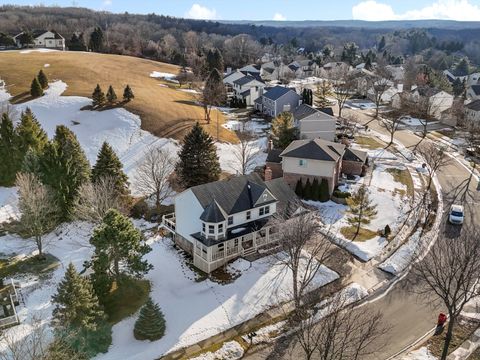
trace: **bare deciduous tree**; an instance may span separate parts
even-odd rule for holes
[[[278,215],[273,222],[273,226],[277,229],[280,252],[276,257],[280,264],[289,269],[292,273],[292,293],[296,311],[300,311],[307,292],[312,282],[319,272],[324,262],[328,259],[332,245],[329,241],[319,234],[319,229],[320,223],[313,213],[307,212],[302,213],[302,214],[290,217],[285,214]],[[300,208],[300,204],[294,207]]]
[[[238,160],[239,166],[238,170],[241,175],[245,175],[251,170],[254,160],[256,154],[255,149],[251,141],[251,136],[243,132],[238,131],[237,136],[239,140],[239,145],[235,148],[234,153],[235,158]]]
[[[219,106],[225,103],[226,99],[226,89],[224,83],[223,85],[222,77],[218,70],[214,69],[209,75],[206,80],[205,85],[201,94],[201,102],[203,105],[205,115],[205,119],[209,125],[211,119],[211,111],[214,106]]]
[[[156,206],[159,207],[164,200],[170,196],[173,192],[171,188],[168,180],[175,167],[174,161],[171,155],[165,150],[160,147],[155,147],[148,150],[145,154],[145,158],[143,162],[139,167],[135,179],[135,185],[144,196],[154,196]]]
[[[378,75],[373,78],[369,80],[371,87],[373,97],[373,101],[375,104],[375,118],[378,118],[379,113],[379,109],[383,102],[383,97],[386,91],[392,86],[392,82],[387,78]]]
[[[78,219],[95,223],[100,223],[109,209],[115,209],[124,212],[125,208],[124,198],[123,200],[116,190],[116,181],[114,177],[106,176],[99,179],[94,183],[88,182],[81,185],[79,189],[79,196],[75,204],[75,214]]]
[[[349,73],[348,69],[340,68],[332,72],[331,76],[334,84],[334,96],[337,101],[339,112],[338,118],[342,118],[342,111],[345,105],[347,100],[351,97],[356,88],[356,84],[353,78]]]
[[[401,122],[399,117],[393,116],[395,117],[391,117],[388,119],[381,119],[380,121],[383,126],[388,132],[390,136],[390,141],[388,145],[387,144],[387,148],[391,146],[393,143],[395,134],[399,129]]]
[[[448,310],[449,320],[441,359],[446,360],[454,327],[464,307],[471,299],[480,296],[480,287],[478,283],[480,276],[480,246],[478,229],[464,226],[459,237],[449,238],[444,234],[440,234],[438,239],[430,250],[425,244],[419,251],[419,255],[428,251],[422,261],[414,263],[412,270],[415,283],[421,285],[415,287],[416,291],[425,297],[428,302],[432,302],[432,296],[440,302]]]
[[[300,321],[294,336],[304,353],[307,360],[314,359],[330,360],[357,359],[380,352],[385,344],[379,342],[379,338],[387,334],[388,328],[384,323],[380,312],[372,313],[361,308],[354,308],[347,291],[340,291],[327,300],[327,304],[307,319]]]
[[[53,229],[57,223],[58,219],[59,211],[56,201],[51,191],[48,187],[41,183],[36,175],[29,173],[17,173],[16,186],[18,187],[19,203],[19,209],[21,214],[20,227],[23,233],[28,236],[33,238],[36,244],[39,253],[39,257],[43,257],[43,243],[42,238],[45,233]]]

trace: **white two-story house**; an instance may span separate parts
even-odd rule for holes
[[[247,106],[253,106],[255,101],[261,96],[263,95],[263,90],[266,86],[264,82],[257,76],[247,75],[233,81],[233,89],[234,95],[238,100],[245,101]]]
[[[204,272],[209,273],[237,257],[252,255],[262,248],[272,246],[277,240],[274,229],[271,225],[270,219],[278,212],[282,212],[292,204],[298,204],[296,195],[282,179],[263,181],[259,175],[252,174],[192,187],[177,195],[174,201],[175,213],[163,217],[163,226],[172,233],[175,243],[193,256],[194,265]]]
[[[57,31],[53,30],[47,31],[43,30],[39,30],[32,33],[33,39],[33,43],[27,44],[22,43],[22,32],[13,37],[14,40],[18,48],[27,47],[32,46],[38,48],[44,48],[60,50],[65,50],[65,40]]]

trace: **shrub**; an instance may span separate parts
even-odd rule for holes
[[[325,202],[329,201],[330,197],[329,190],[328,181],[324,178],[323,178],[319,186],[318,194],[319,192],[318,200],[321,202]]]
[[[389,225],[387,224],[384,229],[384,235],[387,239],[391,233],[391,229]]]
[[[333,192],[333,196],[340,199],[345,199],[350,197],[351,195],[351,193],[349,192],[345,192],[338,189],[337,189]]]
[[[149,298],[146,304],[141,309],[139,317],[136,322],[134,328],[134,337],[138,340],[147,340],[154,341],[162,338],[165,332],[165,321],[164,316],[160,309],[160,307]]]

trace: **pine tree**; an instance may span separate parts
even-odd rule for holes
[[[303,191],[305,201],[306,200],[312,200],[312,187],[309,177],[307,180]]]
[[[99,304],[98,298],[94,292],[91,282],[86,278],[79,275],[72,263],[70,263],[67,268],[64,278],[57,287],[57,293],[51,297],[56,306],[53,312],[53,317],[56,327],[72,330],[78,330],[82,329],[89,330],[96,330],[97,324],[101,321],[105,319],[104,313]]]
[[[43,90],[44,89],[48,88],[48,79],[43,70],[40,70],[37,76],[38,81]]]
[[[123,100],[127,102],[128,102],[134,99],[134,94],[130,86],[128,85],[127,85],[124,90],[123,95]]]
[[[117,96],[111,84],[108,89],[106,97],[109,103],[112,104],[117,100]]]
[[[31,96],[36,98],[37,97],[43,96],[43,91],[42,87],[39,82],[37,78],[35,78],[32,80],[30,93]]]
[[[293,115],[289,112],[282,112],[273,120],[272,124],[272,128],[273,140],[275,147],[282,150],[286,148],[293,141],[297,139],[298,132],[294,124]]]
[[[317,178],[314,178],[314,179],[311,186],[311,200],[318,201],[320,197],[320,192],[319,183]]]
[[[350,207],[348,211],[350,215],[347,220],[350,224],[354,226],[356,230],[354,238],[359,235],[361,224],[369,224],[372,219],[377,215],[376,205],[372,203],[371,199],[369,197],[368,190],[365,185],[361,185],[359,189],[350,197],[346,199],[347,203]]]
[[[295,190],[296,195],[300,198],[303,198],[304,194],[304,189],[302,181],[302,179],[299,179],[297,182]]]
[[[91,176],[93,184],[94,183],[107,176],[114,178],[116,185],[116,189],[120,195],[124,195],[128,194],[128,177],[124,172],[122,163],[113,149],[107,142],[104,142],[98,154],[96,163],[93,168]]]
[[[317,86],[315,94],[317,99],[315,102],[315,105],[320,108],[325,108],[329,106],[330,106],[330,100],[327,98],[335,96],[331,85],[327,80],[322,80],[322,82],[318,83]]]
[[[0,186],[13,186],[15,180],[16,174],[19,169],[20,165],[18,147],[18,138],[15,131],[13,123],[7,113],[3,113],[2,116],[0,126]]]
[[[93,31],[90,36],[90,40],[89,45],[90,49],[95,52],[100,52],[103,50],[104,46],[104,35],[102,30],[100,27],[96,27]]]
[[[197,122],[190,132],[185,136],[183,145],[179,153],[179,161],[176,167],[176,171],[183,186],[190,187],[218,180],[221,172],[219,161],[213,140]]]
[[[48,142],[48,137],[46,133],[42,128],[40,124],[30,109],[31,108],[27,108],[23,113],[22,111],[20,122],[16,129],[17,136],[18,140],[18,147],[21,160],[19,161],[23,162],[23,159],[29,149],[37,153],[41,153]]]
[[[98,83],[92,94],[92,104],[94,107],[101,106],[105,103],[106,100],[105,95],[101,88],[99,84]]]
[[[221,73],[225,72],[224,71],[224,62],[223,57],[221,53],[218,49],[213,49],[215,50],[209,50],[206,57],[206,75],[210,74],[215,68],[217,70]]]
[[[150,297],[145,305],[141,309],[139,317],[135,323],[134,330],[134,335],[135,339],[140,340],[148,340],[153,341],[158,340],[162,338],[165,332],[165,321],[164,316],[159,307]]]
[[[56,198],[60,208],[62,216],[62,220],[68,220],[71,218],[74,205],[78,195],[78,190],[81,185],[90,179],[90,166],[86,157],[74,133],[65,126],[61,125],[56,128],[54,139],[47,144],[42,155],[40,160],[41,178],[43,183],[50,186],[56,194]]]
[[[74,33],[71,38],[70,42],[68,45],[68,50],[73,51],[86,51],[87,49],[84,40],[83,33],[78,34]]]
[[[382,36],[382,37],[377,47],[378,51],[379,52],[385,51],[384,50],[386,45],[386,41],[385,36]]]
[[[319,186],[318,195],[318,200],[321,202],[326,202],[330,200],[330,195],[328,181],[324,178],[322,178],[322,179]]]
[[[142,260],[143,256],[152,250],[148,245],[142,243],[142,233],[137,229],[129,219],[116,210],[112,209],[107,212],[104,218],[102,224],[95,228],[92,236],[89,242],[96,248],[92,259],[94,273],[92,277],[95,289],[97,294],[101,300],[107,295],[114,281],[115,281],[120,288],[123,275],[129,275],[139,277],[148,272],[152,267],[146,260]]]

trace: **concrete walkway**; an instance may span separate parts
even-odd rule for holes
[[[465,360],[480,347],[480,327],[470,336],[470,338],[464,342],[453,352],[447,357],[447,360]]]

